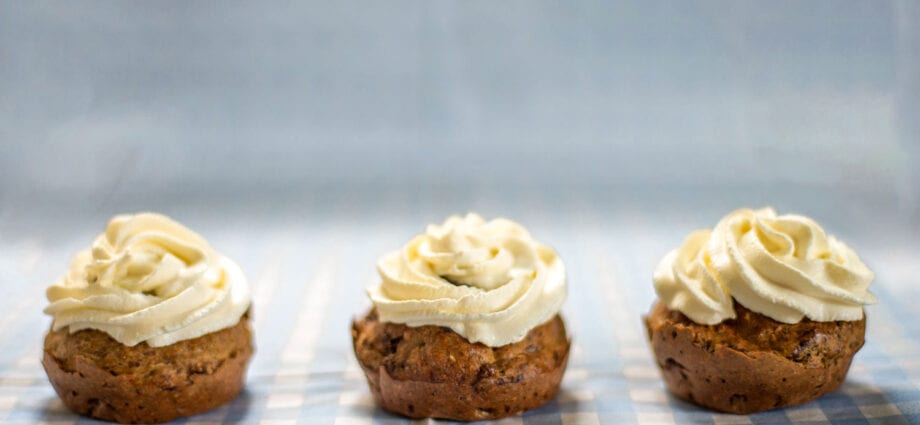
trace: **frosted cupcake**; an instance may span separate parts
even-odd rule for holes
[[[381,258],[377,266],[382,283],[369,289],[368,294],[374,306],[365,317],[354,322],[352,332],[355,354],[364,371],[375,399],[386,410],[413,418],[432,417],[466,421],[502,418],[540,406],[553,398],[557,391],[566,366],[569,344],[564,324],[558,313],[567,293],[563,263],[552,249],[534,240],[521,225],[505,219],[486,221],[474,213],[463,217],[450,217],[442,225],[432,225],[402,248]]]
[[[654,285],[660,299],[646,319],[651,345],[667,386],[678,397],[718,411],[744,414],[808,402],[838,388],[843,383],[853,356],[864,344],[865,322],[863,306],[877,300],[867,289],[874,275],[850,248],[825,232],[814,220],[800,215],[777,215],[773,209],[758,210],[740,209],[724,217],[713,230],[705,229],[692,232],[681,247],[667,254],[660,262],[654,274]]]
[[[53,317],[52,329],[45,338],[43,364],[51,383],[66,406],[76,413],[99,419],[124,423],[146,423],[163,422],[209,410],[235,398],[243,386],[247,363],[253,351],[251,332],[247,315],[250,304],[250,294],[245,277],[237,265],[211,248],[201,236],[162,215],[146,213],[115,216],[90,248],[76,255],[67,274],[46,291],[50,304],[44,311]]]

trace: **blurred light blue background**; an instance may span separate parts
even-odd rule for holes
[[[22,218],[37,211],[102,214],[135,209],[168,210],[172,205],[218,205],[225,214],[247,208],[290,209],[343,193],[368,210],[394,196],[438,196],[458,202],[437,203],[445,213],[488,198],[500,214],[514,193],[537,197],[545,209],[566,209],[557,194],[579,193],[612,206],[689,210],[710,207],[720,212],[743,205],[774,205],[820,215],[827,205],[844,208],[859,220],[885,211],[887,219],[915,225],[920,217],[920,146],[920,3],[908,1],[730,2],[356,2],[319,3],[97,2],[2,2],[0,12],[0,215]]]

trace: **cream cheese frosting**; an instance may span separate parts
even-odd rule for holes
[[[549,320],[557,314],[566,296],[565,266],[554,250],[534,240],[524,227],[510,220],[500,218],[488,221],[471,212],[464,217],[451,216],[441,225],[429,225],[424,234],[419,235],[400,249],[382,257],[376,266],[382,282],[367,289],[382,321],[416,326],[431,325],[448,327],[471,342],[496,347],[520,341],[533,328]]]
[[[46,291],[50,304],[44,311],[53,317],[52,329],[57,330],[68,328],[71,333],[86,329],[95,329],[106,333],[124,345],[131,346],[144,342],[153,347],[159,347],[194,338],[236,325],[250,306],[250,293],[245,276],[236,264],[217,252],[199,235],[165,216],[151,213],[120,215],[111,219],[104,233],[98,236],[89,249],[79,252],[72,261],[69,272]]]
[[[735,317],[732,299],[749,309],[783,323],[796,323],[806,317],[814,321],[860,320],[863,316],[863,305],[875,303],[877,298],[867,289],[875,276],[851,249],[832,236],[828,236],[814,220],[800,215],[778,215],[771,207],[759,210],[741,209],[726,215],[713,230],[698,230],[690,234],[681,247],[668,253],[659,263],[654,273],[654,285],[659,297],[670,309],[679,311],[695,322],[710,325]]]

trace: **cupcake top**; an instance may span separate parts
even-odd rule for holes
[[[805,317],[814,321],[860,320],[863,316],[863,305],[876,302],[876,297],[867,290],[874,276],[853,251],[843,243],[829,235],[812,219],[798,215],[778,215],[771,207],[758,210],[741,209],[728,214],[712,229],[697,230],[689,235],[681,247],[670,252],[660,261],[654,273],[654,284],[659,297],[670,309],[679,311],[695,322],[710,325],[735,317],[732,299],[749,309],[783,323],[797,323]]]
[[[554,250],[534,240],[522,225],[503,218],[486,221],[478,215],[471,213],[464,217],[452,216],[440,225],[428,225],[424,234],[417,236],[400,249],[382,257],[376,266],[382,282],[368,289],[369,296],[377,310],[381,321],[417,326],[430,325],[448,327],[471,342],[496,347],[520,341],[533,328],[549,320],[557,314],[566,295],[565,267]]]
[[[236,264],[212,249],[201,236],[163,215],[148,213],[132,215],[118,215],[111,219],[104,233],[97,237],[90,248],[78,253],[72,261],[69,272],[46,291],[50,304],[44,311],[53,317],[52,329],[57,330],[67,327],[71,333],[86,329],[95,329],[106,333],[124,345],[131,346],[144,342],[154,347],[166,346],[182,340],[191,339],[236,325],[250,306],[250,292],[244,275]]]

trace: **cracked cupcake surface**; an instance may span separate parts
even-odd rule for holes
[[[404,416],[417,418],[432,417],[472,421],[506,417],[543,405],[556,395],[566,366],[569,344],[562,319],[558,316],[532,330],[521,341],[494,348],[478,343],[472,344],[448,328],[433,326],[410,327],[405,325],[381,322],[375,311],[371,311],[367,316],[353,323],[352,333],[355,353],[366,374],[373,397],[387,410]]]
[[[69,410],[98,419],[125,423],[147,423],[164,422],[209,410],[235,398],[243,386],[246,367],[253,350],[248,315],[250,296],[246,279],[235,263],[218,253],[199,235],[159,213],[115,216],[92,246],[76,255],[67,274],[47,290],[50,305],[44,311],[53,317],[52,329],[45,337],[43,365],[54,388]]]
[[[654,281],[659,300],[645,320],[655,358],[670,391],[679,397],[712,409],[732,413],[750,413],[808,402],[838,388],[843,382],[853,357],[864,343],[865,323],[863,305],[875,302],[875,298],[867,289],[874,275],[851,249],[826,232],[810,218],[797,215],[777,215],[773,209],[758,210],[741,209],[728,215],[712,230],[704,229],[693,232],[681,247],[667,254],[655,270]]]
[[[431,225],[400,249],[382,256],[377,267],[381,282],[367,290],[374,307],[371,312],[353,323],[352,331],[355,353],[367,377],[376,401],[385,409],[408,417],[433,417],[457,420],[479,420],[506,417],[544,404],[556,394],[566,365],[569,343],[559,311],[566,294],[565,268],[555,251],[534,239],[522,225],[506,219],[485,220],[475,214],[451,217],[439,225]]]

